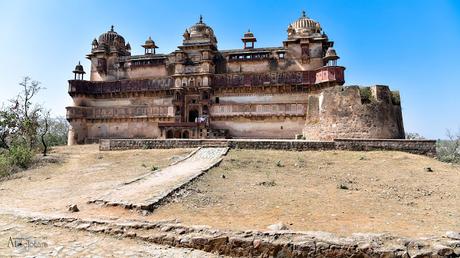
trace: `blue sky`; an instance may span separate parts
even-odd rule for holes
[[[341,57],[339,64],[347,67],[346,74],[346,85],[364,85],[383,84],[401,92],[405,128],[407,132],[417,132],[429,138],[445,138],[445,129],[460,130],[460,83],[456,76],[460,74],[460,0],[339,0],[277,1],[273,0],[257,1],[240,0],[226,1],[180,1],[176,0],[162,1],[102,1],[83,0],[79,1],[45,0],[38,1],[0,0],[0,103],[12,97],[19,91],[18,83],[25,74],[43,83],[47,89],[39,95],[38,101],[58,115],[65,115],[65,106],[72,104],[67,92],[67,80],[72,77],[72,71],[78,61],[82,61],[85,69],[89,71],[89,62],[85,58],[91,47],[91,41],[114,25],[117,32],[124,36],[133,48],[133,54],[140,54],[144,50],[139,46],[151,35],[159,47],[158,52],[171,53],[181,42],[184,30],[196,22],[202,13],[204,21],[214,29],[221,49],[241,48],[241,36],[249,27],[258,39],[257,46],[280,46],[287,36],[286,27],[300,16],[302,10],[306,11],[308,16],[318,21],[335,45],[336,50]]]

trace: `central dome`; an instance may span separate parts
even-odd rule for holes
[[[304,12],[303,10],[302,15],[299,19],[294,22],[290,24],[288,29],[289,37],[296,37],[309,36],[316,33],[321,33],[322,28],[321,27],[319,23],[307,17],[305,11]]]
[[[217,40],[214,33],[213,29],[209,26],[203,22],[203,19],[201,15],[200,16],[199,22],[189,28],[184,35],[185,39],[187,40],[191,40],[191,41],[203,39],[209,40],[213,43],[217,43]]]
[[[114,46],[118,47],[125,46],[125,39],[120,35],[116,32],[115,33],[114,28],[115,27],[111,26],[111,30],[107,32],[100,35],[99,38],[99,43],[100,45],[105,44],[108,46]]]
[[[114,26],[111,26],[111,29],[107,32],[104,33],[99,36],[98,40],[94,39],[92,42],[92,53],[101,52],[118,52],[122,55],[130,55],[131,46],[129,44],[125,44],[125,39],[120,35],[114,31]]]

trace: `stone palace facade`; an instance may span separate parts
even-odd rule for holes
[[[80,64],[76,66],[74,79],[69,81],[69,93],[73,100],[73,105],[67,108],[67,118],[70,123],[69,144],[94,142],[106,138],[280,138],[288,139],[303,138],[310,140],[331,140],[337,138],[376,138],[381,139],[404,138],[404,133],[399,94],[384,86],[361,87],[355,86],[344,87],[344,67],[337,65],[338,56],[333,48],[334,44],[323,31],[319,23],[309,18],[303,13],[300,18],[290,24],[287,30],[287,39],[278,47],[256,48],[256,36],[248,30],[242,38],[243,49],[219,50],[213,29],[202,21],[202,16],[197,23],[184,31],[182,44],[177,50],[169,54],[156,53],[157,46],[150,37],[142,46],[145,50],[144,55],[131,55],[131,46],[113,28],[92,41],[92,52],[86,56],[92,62],[88,80],[84,80],[85,71]]]

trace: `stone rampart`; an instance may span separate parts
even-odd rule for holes
[[[391,92],[388,86],[379,86],[366,87],[350,86],[345,87],[339,86],[325,89],[319,94],[310,96],[307,111],[307,117],[305,127],[303,131],[304,137],[307,139],[330,140],[338,138],[357,138],[380,139],[403,139],[405,135],[403,125],[399,94],[398,92]]]
[[[336,139],[333,141],[315,141],[293,140],[277,140],[255,139],[168,139],[164,140],[154,139],[100,139],[100,150],[106,151],[111,150],[146,149],[192,148],[209,146],[218,147],[228,147],[236,149],[265,149],[295,151],[322,150],[339,150],[362,151],[381,150],[402,151],[410,153],[432,156],[436,155],[436,141],[432,140],[409,140],[387,139]]]

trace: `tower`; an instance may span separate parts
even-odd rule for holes
[[[84,76],[85,72],[83,67],[80,62],[76,65],[76,66],[73,72],[74,74],[74,80],[83,80],[84,78]]]
[[[154,41],[152,40],[150,36],[148,36],[150,37],[146,40],[144,45],[141,46],[145,49],[145,54],[156,54],[156,53],[155,49],[159,47],[157,46],[156,46]]]
[[[254,48],[254,43],[257,42],[256,38],[255,38],[253,33],[249,30],[245,33],[243,38],[241,40],[243,41],[244,45],[244,49],[250,49]],[[250,45],[247,44],[250,43]]]

